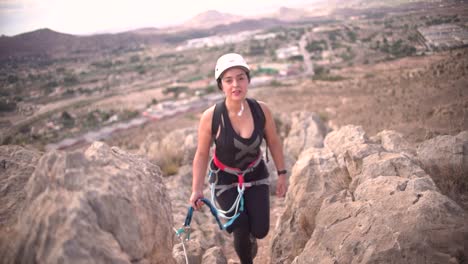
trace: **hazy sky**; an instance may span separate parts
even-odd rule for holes
[[[318,0],[262,0],[238,0],[234,1],[216,0],[166,0],[162,1],[156,0],[26,0],[0,0],[0,34],[10,36],[46,27],[59,32],[75,34],[87,34],[100,32],[126,30],[141,27],[160,27],[182,23],[201,12],[214,9],[223,12],[246,16],[271,12],[286,3],[290,8],[303,3],[310,3]]]

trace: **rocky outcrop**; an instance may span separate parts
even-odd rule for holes
[[[460,263],[466,258],[467,230],[465,220],[467,215],[458,205],[447,197],[439,193],[432,180],[428,177],[409,179],[393,176],[382,176],[367,181],[360,185],[354,193],[344,190],[326,199],[316,217],[316,228],[302,252],[292,263],[304,263]]]
[[[215,264],[220,264],[227,263],[224,253],[218,246],[228,243],[232,243],[230,238],[225,231],[221,231],[206,205],[201,210],[195,211],[192,218],[190,240],[185,242],[186,252],[189,263],[194,264],[208,263]],[[165,179],[165,183],[168,189],[173,191],[169,192],[169,196],[172,204],[175,228],[179,228],[183,226],[188,209],[191,192],[192,175],[190,164],[180,168],[178,174]],[[179,238],[173,248],[173,254],[178,264],[185,264],[185,254],[183,248],[182,242]],[[210,198],[210,193],[207,185],[204,193],[207,198]],[[180,238],[185,239],[185,234]]]
[[[289,171],[288,175],[291,175],[291,170],[298,159],[299,156],[303,150],[313,147],[319,148],[323,146],[323,141],[328,131],[327,127],[317,114],[309,112],[295,112],[290,115],[285,114],[281,115],[281,124],[277,127],[278,133],[281,137],[284,137],[283,146],[284,151],[285,167]],[[270,162],[266,163],[270,174],[270,192],[273,196],[276,192],[276,187],[277,177],[276,173],[277,169],[270,155]]]
[[[271,257],[274,263],[290,263],[293,257],[299,255],[315,229],[315,216],[320,209],[323,199],[341,190],[345,189],[349,180],[345,172],[339,166],[332,152],[328,150],[312,148],[302,152],[292,171],[286,202],[287,205],[284,213],[279,218],[273,239]]]
[[[39,261],[43,263],[175,263],[171,253],[173,245],[173,224],[171,207],[159,168],[141,157],[129,154],[117,148],[111,148],[102,143],[96,142],[83,152],[49,152],[42,156],[25,187],[25,206],[19,214],[17,223],[8,227],[16,232],[10,232],[8,237],[2,236],[0,240],[0,257],[3,263],[33,263]]]
[[[467,258],[468,228],[466,221],[467,214],[457,203],[442,194],[430,176],[419,166],[420,162],[414,158],[414,151],[392,133],[383,133],[370,140],[360,126],[345,126],[337,131],[331,132],[325,139],[324,149],[310,148],[302,152],[294,167],[290,180],[290,186],[286,200],[287,208],[279,220],[271,246],[271,263],[458,263]]]
[[[306,112],[294,112],[289,116],[290,124],[290,129],[288,134],[284,141],[284,151],[296,159],[302,151],[311,147],[315,147],[318,148],[323,147],[323,141],[328,131],[325,125],[320,118],[316,113]]]
[[[268,259],[273,263],[460,263],[468,259],[468,235],[467,212],[450,195],[450,189],[444,186],[450,180],[460,193],[467,176],[467,131],[455,136],[442,136],[420,144],[416,152],[396,131],[383,131],[370,139],[360,126],[345,126],[325,136],[318,127],[323,125],[313,117],[306,124],[291,121],[286,138],[288,153],[298,153],[296,158],[291,154],[286,154],[286,163],[291,165],[288,191],[284,208],[274,228],[270,230],[272,237]],[[97,142],[84,151],[66,152],[54,151],[43,154],[15,146],[0,146],[0,258],[3,263],[28,263],[32,262],[55,263],[185,263],[185,254],[190,263],[237,263],[227,257],[235,254],[226,247],[232,247],[232,237],[219,229],[207,207],[193,214],[191,239],[183,243],[174,235],[174,229],[182,226],[186,216],[191,187],[191,160],[196,147],[196,131],[192,128],[173,131],[160,140],[149,137],[140,149],[141,153],[151,154],[154,161],[164,158],[169,148],[184,163],[175,175],[162,178],[161,170],[147,159]],[[298,120],[308,115],[298,114]],[[204,194],[209,197],[208,185]],[[270,161],[270,171],[275,170]],[[258,252],[264,254],[264,248]]]
[[[468,131],[464,131],[455,136],[445,135],[436,137],[420,144],[417,149],[417,154],[422,164],[422,168],[430,174],[443,193],[457,201],[468,211]]]
[[[150,160],[159,165],[166,162],[169,159],[177,160],[179,164],[191,164],[194,155],[196,150],[197,142],[197,127],[191,127],[189,128],[183,128],[172,131],[172,132],[162,136],[156,133],[148,136],[140,147],[139,154],[144,155]]]
[[[34,171],[41,154],[41,153],[18,146],[0,146],[0,228],[3,226],[8,226],[16,222],[18,214],[23,208],[26,197],[26,193],[24,187],[27,182]]]

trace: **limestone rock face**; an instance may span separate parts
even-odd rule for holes
[[[417,154],[425,171],[430,174],[443,193],[457,201],[466,209],[468,209],[468,131],[464,131],[455,136],[444,135],[433,138],[420,144],[417,149]]]
[[[332,152],[325,149],[310,148],[302,152],[292,171],[286,201],[287,205],[285,211],[278,220],[272,244],[272,257],[273,263],[290,263],[294,256],[299,255],[315,229],[315,217],[320,209],[322,202],[324,198],[346,188],[349,179],[345,171],[340,168]]]
[[[388,152],[402,153],[405,155],[412,157],[416,157],[416,151],[409,143],[406,139],[404,139],[402,134],[395,131],[389,130],[385,130],[378,133],[378,134],[371,138],[372,141],[376,141],[379,145],[380,143],[384,149]]]
[[[327,198],[324,202],[316,218],[316,229],[301,254],[292,263],[460,263],[466,254],[467,230],[465,222],[466,214],[458,205],[447,197],[439,193],[432,180],[428,177],[409,179],[391,176],[381,177],[368,180],[359,186],[353,196],[350,192],[345,190]]]
[[[10,225],[16,222],[18,213],[23,209],[26,194],[24,187],[32,174],[41,155],[39,152],[31,150],[18,146],[0,146],[0,227],[5,225]]]
[[[227,262],[226,258],[222,252],[221,248],[219,247],[213,247],[207,251],[203,257],[202,262],[202,263],[207,264],[227,264]]]
[[[327,129],[325,125],[317,114],[309,112],[294,112],[290,117],[290,130],[287,136],[284,141],[284,148],[285,152],[291,155],[296,159],[302,151],[311,147],[315,147],[318,148],[323,147],[323,140],[327,133]]]
[[[202,210],[194,211],[192,218],[190,240],[185,242],[186,252],[189,263],[193,264],[216,263],[221,264],[226,263],[226,258],[224,254],[218,246],[224,244],[228,243],[229,237],[225,231],[221,231],[218,226],[208,207],[204,206]],[[191,171],[191,166],[187,165],[180,168],[178,174],[165,178],[165,183],[169,191],[169,196],[173,210],[174,225],[177,230],[183,226],[188,210],[191,191],[192,176]],[[185,254],[183,250],[182,241],[177,237],[172,253],[178,264],[185,264]],[[206,184],[204,192],[206,198],[210,198],[209,193],[209,189]],[[181,237],[185,240],[185,235]]]
[[[111,148],[103,143],[96,142],[84,152],[48,152],[40,159],[36,168],[25,188],[26,196],[25,208],[20,213],[17,224],[13,228],[17,231],[14,237],[2,237],[0,241],[0,257],[3,263],[33,263],[39,261],[43,263],[176,263],[171,254],[173,245],[173,225],[171,205],[158,167],[138,156],[129,154],[117,148]]]
[[[323,149],[310,148],[304,151],[294,166],[286,201],[287,207],[278,222],[271,248],[271,263],[460,263],[467,258],[468,233],[467,212],[453,200],[441,193],[429,174],[422,169],[409,148],[403,146],[398,137],[381,135],[379,140],[370,140],[360,126],[346,126],[327,135]]]
[[[146,156],[149,159],[153,161],[157,164],[160,164],[166,160],[175,158],[180,160],[180,164],[191,164],[191,162],[195,153],[197,145],[197,128],[193,127],[188,128],[183,128],[175,130],[161,138],[154,134],[150,134],[145,141],[140,147],[139,153]]]

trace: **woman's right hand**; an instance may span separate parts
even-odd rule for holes
[[[189,202],[191,205],[195,210],[199,210],[203,205],[203,203],[200,199],[204,197],[203,194],[203,192],[192,192]]]

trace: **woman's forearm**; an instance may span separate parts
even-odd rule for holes
[[[208,155],[204,155],[197,152],[195,155],[193,162],[192,175],[193,175],[192,184],[192,192],[202,192],[204,187],[204,180],[206,173],[208,161]]]
[[[277,170],[282,170],[286,169],[285,164],[282,143],[278,136],[268,142],[269,148],[274,162]]]

